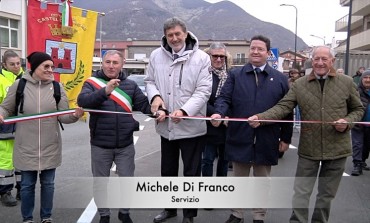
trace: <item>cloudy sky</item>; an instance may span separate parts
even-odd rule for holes
[[[335,32],[335,22],[344,16],[348,14],[348,7],[341,7],[340,0],[228,0],[236,4],[250,14],[259,19],[268,22],[278,24],[290,30],[294,33],[295,31],[295,19],[296,11],[294,7],[290,6],[280,6],[280,4],[289,4],[294,5],[297,9],[298,14],[297,33],[309,46],[323,45],[324,36],[326,43],[331,43],[334,36],[338,40],[342,40],[346,38],[346,32]],[[213,3],[221,1],[222,0],[204,0],[208,2]],[[319,36],[317,37],[312,37],[311,35]]]

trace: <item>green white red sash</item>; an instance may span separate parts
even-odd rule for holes
[[[112,91],[112,92],[109,97],[122,107],[126,112],[132,112],[132,100],[130,96],[128,95],[122,90],[117,87]],[[98,89],[100,89],[104,87],[106,87],[108,82],[100,78],[92,77],[91,77],[86,80],[86,81],[90,83],[95,87]]]

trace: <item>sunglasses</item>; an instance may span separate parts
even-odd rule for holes
[[[213,59],[219,59],[217,58],[223,59],[227,56],[224,55],[211,55]]]
[[[43,68],[45,71],[52,70],[52,72],[55,68],[55,66],[51,65],[47,65],[49,64],[45,65],[44,64]]]

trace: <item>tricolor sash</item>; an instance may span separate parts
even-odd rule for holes
[[[127,112],[132,112],[132,101],[131,97],[122,90],[120,88],[116,87],[112,92],[109,97],[118,104]],[[106,86],[108,82],[100,78],[92,77],[91,77],[86,80],[86,81],[92,84],[92,85],[98,89],[100,89]]]

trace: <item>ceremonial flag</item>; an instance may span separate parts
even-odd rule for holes
[[[82,87],[84,81],[91,76],[93,55],[97,20],[98,13],[93,11],[77,8],[69,5],[69,0],[67,0],[61,5],[57,3],[44,3],[37,0],[28,0],[27,31],[27,54],[36,51],[45,52],[51,56],[54,62],[55,70],[55,79],[63,84],[70,102],[70,107],[77,107],[77,97]]]

